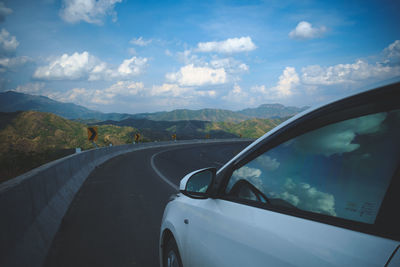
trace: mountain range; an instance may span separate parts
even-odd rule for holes
[[[292,116],[308,108],[309,107],[289,107],[278,104],[264,104],[256,108],[249,108],[238,111],[233,111],[221,109],[202,109],[198,110],[180,109],[169,111],[150,113],[129,114],[125,113],[104,113],[88,109],[84,107],[71,103],[65,103],[53,100],[44,96],[37,96],[11,91],[0,93],[0,112],[6,112],[25,111],[30,110],[53,113],[68,119],[78,119],[82,122],[97,122],[110,120],[119,121],[131,118],[134,119],[146,119],[156,121],[171,121],[194,120],[217,122],[240,122],[251,119],[257,118],[261,119],[274,118],[284,118]]]
[[[132,143],[136,133],[140,133],[140,142],[161,141],[171,140],[174,134],[178,140],[213,138],[258,138],[291,116],[307,108],[286,107],[279,104],[268,104],[262,105],[257,108],[234,111],[219,109],[206,109],[196,110],[180,109],[167,112],[143,113],[137,114],[115,113],[104,113],[88,109],[75,104],[58,102],[47,97],[31,95],[11,91],[0,93],[0,145],[0,182],[16,176],[45,163],[75,152],[75,148],[90,149],[94,145],[87,140],[87,125],[97,125],[99,134],[97,146],[105,146]]]

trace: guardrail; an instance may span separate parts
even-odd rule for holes
[[[226,139],[224,140],[198,140],[167,142],[144,143],[133,145],[122,145],[89,150],[74,154],[46,164],[10,180],[0,184],[0,266],[42,266],[53,239],[71,202],[85,180],[95,167],[114,157],[126,153],[151,148],[179,145],[205,143],[235,142],[250,141],[245,139]]]

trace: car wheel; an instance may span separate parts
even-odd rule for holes
[[[166,243],[164,251],[163,260],[163,266],[166,267],[183,267],[179,252],[177,246],[175,239],[171,236]]]

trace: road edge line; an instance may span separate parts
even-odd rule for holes
[[[155,165],[154,160],[155,157],[160,154],[168,151],[173,149],[168,149],[170,150],[164,150],[152,155],[150,162],[153,169],[160,178],[169,185],[176,190],[179,191],[179,187],[173,183],[165,176],[159,171]]]

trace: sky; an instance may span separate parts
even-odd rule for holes
[[[104,112],[116,112],[133,113],[163,111],[185,108],[191,109],[212,108],[239,110],[267,103],[277,103],[293,106],[313,106],[380,85],[400,81],[400,1],[311,1],[177,1],[85,0],[12,0],[0,2],[0,91],[13,91],[46,96],[58,101],[73,103]]]

